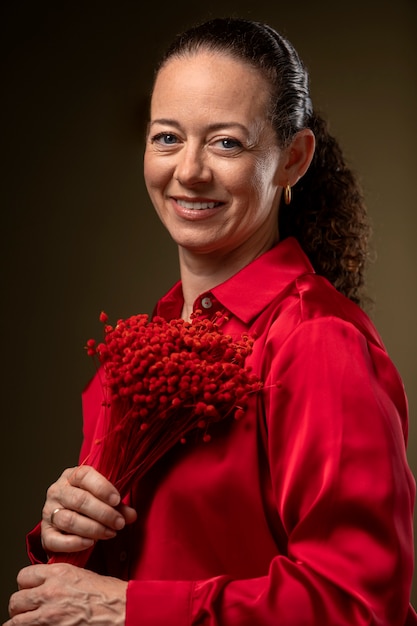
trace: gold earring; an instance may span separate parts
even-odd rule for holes
[[[288,182],[284,190],[284,201],[286,205],[289,205],[291,203],[292,197],[292,191],[291,187],[289,183]]]

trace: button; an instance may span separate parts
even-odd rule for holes
[[[121,551],[119,556],[120,560],[120,562],[125,562],[127,559],[127,552],[125,551]]]
[[[212,301],[210,297],[204,297],[203,299],[202,297],[201,303],[204,309],[208,309],[212,307]]]

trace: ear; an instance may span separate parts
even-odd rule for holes
[[[285,149],[282,163],[281,174],[282,179],[280,182],[284,187],[288,184],[294,186],[297,182],[306,172],[313,158],[315,147],[315,138],[313,132],[309,129],[303,129],[295,135],[290,145]]]

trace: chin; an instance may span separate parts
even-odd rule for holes
[[[220,242],[215,240],[208,240],[207,237],[196,237],[195,235],[188,237],[173,237],[176,244],[181,248],[191,253],[200,254],[207,254],[217,252],[221,252],[222,247]]]

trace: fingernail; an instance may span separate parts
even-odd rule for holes
[[[120,502],[120,497],[118,494],[114,493],[109,497],[109,502],[110,506],[117,506]]]
[[[107,528],[106,528],[104,532],[106,538],[111,538],[115,536],[116,536],[116,532],[111,529]]]
[[[121,530],[125,525],[125,519],[122,517],[118,517],[115,522],[115,526],[117,530]]]

